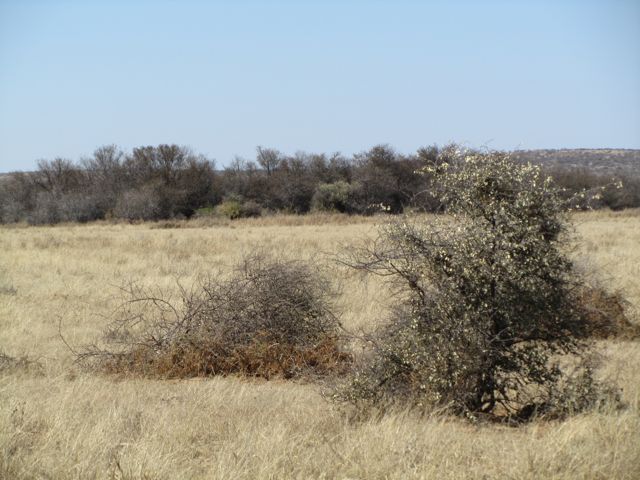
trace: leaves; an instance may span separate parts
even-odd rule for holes
[[[388,277],[399,293],[397,306],[387,325],[371,339],[372,351],[350,384],[337,394],[339,398],[357,403],[365,399],[369,405],[404,399],[414,405],[448,406],[457,412],[475,418],[478,413],[511,415],[537,395],[541,387],[556,383],[562,372],[550,362],[555,355],[578,353],[582,347],[583,328],[574,292],[579,284],[565,250],[571,239],[566,203],[550,178],[544,178],[538,166],[514,163],[508,154],[499,152],[471,153],[449,148],[421,171],[433,177],[439,201],[446,207],[446,214],[414,222],[407,218],[383,227],[377,240],[347,254],[343,262],[355,268]]]

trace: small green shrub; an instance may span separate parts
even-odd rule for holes
[[[352,200],[353,186],[344,181],[338,181],[333,183],[324,183],[318,185],[312,199],[312,209],[316,211],[351,213],[353,209]]]
[[[240,201],[234,199],[230,199],[224,201],[216,207],[216,212],[221,215],[225,217],[233,220],[242,217],[242,205]]]
[[[245,201],[235,198],[231,198],[224,201],[215,208],[216,212],[225,217],[232,220],[242,218],[259,217],[262,213],[261,207],[256,203],[252,201]]]

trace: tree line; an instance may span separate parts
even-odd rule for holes
[[[216,170],[214,161],[183,146],[162,144],[157,146],[142,146],[126,152],[114,145],[98,147],[92,155],[77,162],[62,158],[39,161],[37,171],[12,173],[0,179],[0,223],[25,222],[36,224],[51,224],[61,222],[84,222],[102,219],[155,220],[213,214],[234,218],[260,215],[266,212],[307,213],[311,211],[328,211],[352,214],[401,213],[408,209],[430,212],[438,211],[443,206],[431,192],[430,175],[414,173],[457,146],[432,146],[421,148],[414,154],[405,155],[384,144],[354,155],[297,153],[286,155],[273,148],[257,147],[255,159],[247,160],[237,157],[223,170]],[[640,177],[602,175],[584,168],[550,166],[545,169],[565,191],[568,197],[579,191],[599,189],[599,199],[591,206],[617,209],[640,206]]]

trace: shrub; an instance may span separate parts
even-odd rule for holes
[[[557,378],[555,382],[550,383],[538,402],[532,403],[521,408],[519,414],[519,420],[527,420],[535,416],[540,416],[550,419],[561,419],[584,411],[605,410],[611,406],[618,407],[622,406],[621,389],[608,382],[603,382],[595,380],[595,373],[598,363],[595,355],[584,358],[577,366],[565,366],[566,374]]]
[[[119,310],[118,316],[104,334],[109,348],[90,347],[80,354],[79,359],[96,365],[106,371],[168,377],[183,377],[236,374],[268,378],[277,377],[289,378],[311,373],[325,374],[344,370],[350,358],[341,348],[338,319],[332,311],[333,290],[328,280],[316,270],[301,262],[279,261],[255,254],[244,260],[229,279],[210,278],[202,282],[199,290],[188,292],[183,289],[180,308],[166,298],[132,287],[127,288],[128,297]]]
[[[199,218],[206,217],[210,217],[214,215],[215,211],[215,207],[211,206],[212,205],[208,205],[197,209],[194,213],[194,217]]]
[[[242,205],[242,217],[246,218],[250,218],[259,217],[262,215],[262,208],[259,204],[251,200],[247,200]]]
[[[229,198],[216,207],[216,211],[221,215],[232,220],[240,218],[259,217],[262,213],[261,207],[256,203],[252,201],[243,201],[237,198]]]
[[[3,195],[4,192],[0,189],[0,223],[4,224],[21,222],[20,221],[26,219],[26,212],[22,204],[14,199],[7,195]]]
[[[88,193],[74,193],[61,196],[58,200],[58,208],[61,221],[77,222],[84,223],[104,218],[105,212],[100,204],[101,202],[99,197]]]
[[[235,199],[230,199],[224,201],[216,207],[217,212],[223,216],[233,220],[242,217],[242,205],[240,201]]]
[[[312,209],[318,211],[336,212],[345,213],[350,210],[350,197],[351,187],[346,181],[339,181],[334,183],[328,184],[323,183],[318,185],[312,199]]]
[[[35,193],[36,189],[32,179],[32,175],[17,172],[6,175],[0,177],[0,221],[3,223],[12,223],[27,220],[30,211],[34,208],[35,202]]]
[[[578,306],[585,323],[587,337],[603,339],[617,338],[630,340],[640,338],[640,326],[631,322],[626,313],[627,302],[620,292],[609,293],[602,287],[585,284],[577,291]]]
[[[117,200],[113,213],[114,217],[130,220],[153,220],[159,218],[161,209],[159,196],[153,187],[149,186],[145,186],[138,190],[129,190],[124,192]]]
[[[30,224],[40,225],[43,224],[54,224],[60,222],[61,220],[60,208],[55,195],[48,192],[39,192],[35,198],[35,206],[33,210],[29,212],[27,219]]]
[[[570,239],[565,206],[550,178],[543,178],[538,167],[513,163],[507,154],[497,152],[472,154],[449,149],[424,168],[432,176],[440,204],[447,206],[447,216],[437,216],[425,221],[413,222],[408,219],[387,225],[377,240],[348,254],[342,261],[355,268],[390,278],[398,290],[399,300],[388,323],[370,338],[373,347],[349,382],[336,392],[336,397],[366,408],[401,401],[410,405],[444,407],[470,418],[481,416],[517,416],[523,406],[541,403],[538,393],[561,381],[563,373],[554,360],[567,355],[580,356],[586,349],[582,340],[587,334],[578,296],[580,283],[564,250]]]

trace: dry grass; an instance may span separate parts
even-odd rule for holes
[[[0,478],[460,478],[637,478],[640,471],[640,345],[636,342],[604,340],[598,344],[606,359],[602,373],[614,378],[623,388],[628,409],[580,416],[561,423],[548,422],[513,428],[490,425],[473,425],[436,415],[427,418],[400,411],[364,422],[352,423],[322,399],[318,385],[285,381],[250,381],[232,377],[201,380],[149,380],[90,375],[73,367],[73,357],[57,336],[60,317],[69,343],[76,345],[89,343],[99,336],[106,321],[95,313],[108,314],[118,301],[116,286],[130,280],[174,292],[176,276],[184,285],[194,281],[199,273],[220,268],[225,269],[254,248],[327,263],[322,252],[335,252],[341,244],[375,234],[375,219],[360,219],[352,224],[343,217],[319,218],[284,217],[273,219],[252,219],[194,228],[159,228],[160,224],[0,228],[0,350],[12,358],[38,358],[39,369],[15,368],[0,371]],[[606,286],[623,292],[637,316],[640,299],[640,211],[601,212],[576,215],[578,230],[584,238],[576,259],[604,270]],[[347,295],[342,299],[343,323],[351,330],[368,329],[386,306],[387,290],[374,278],[364,278],[336,267],[333,274]]]

